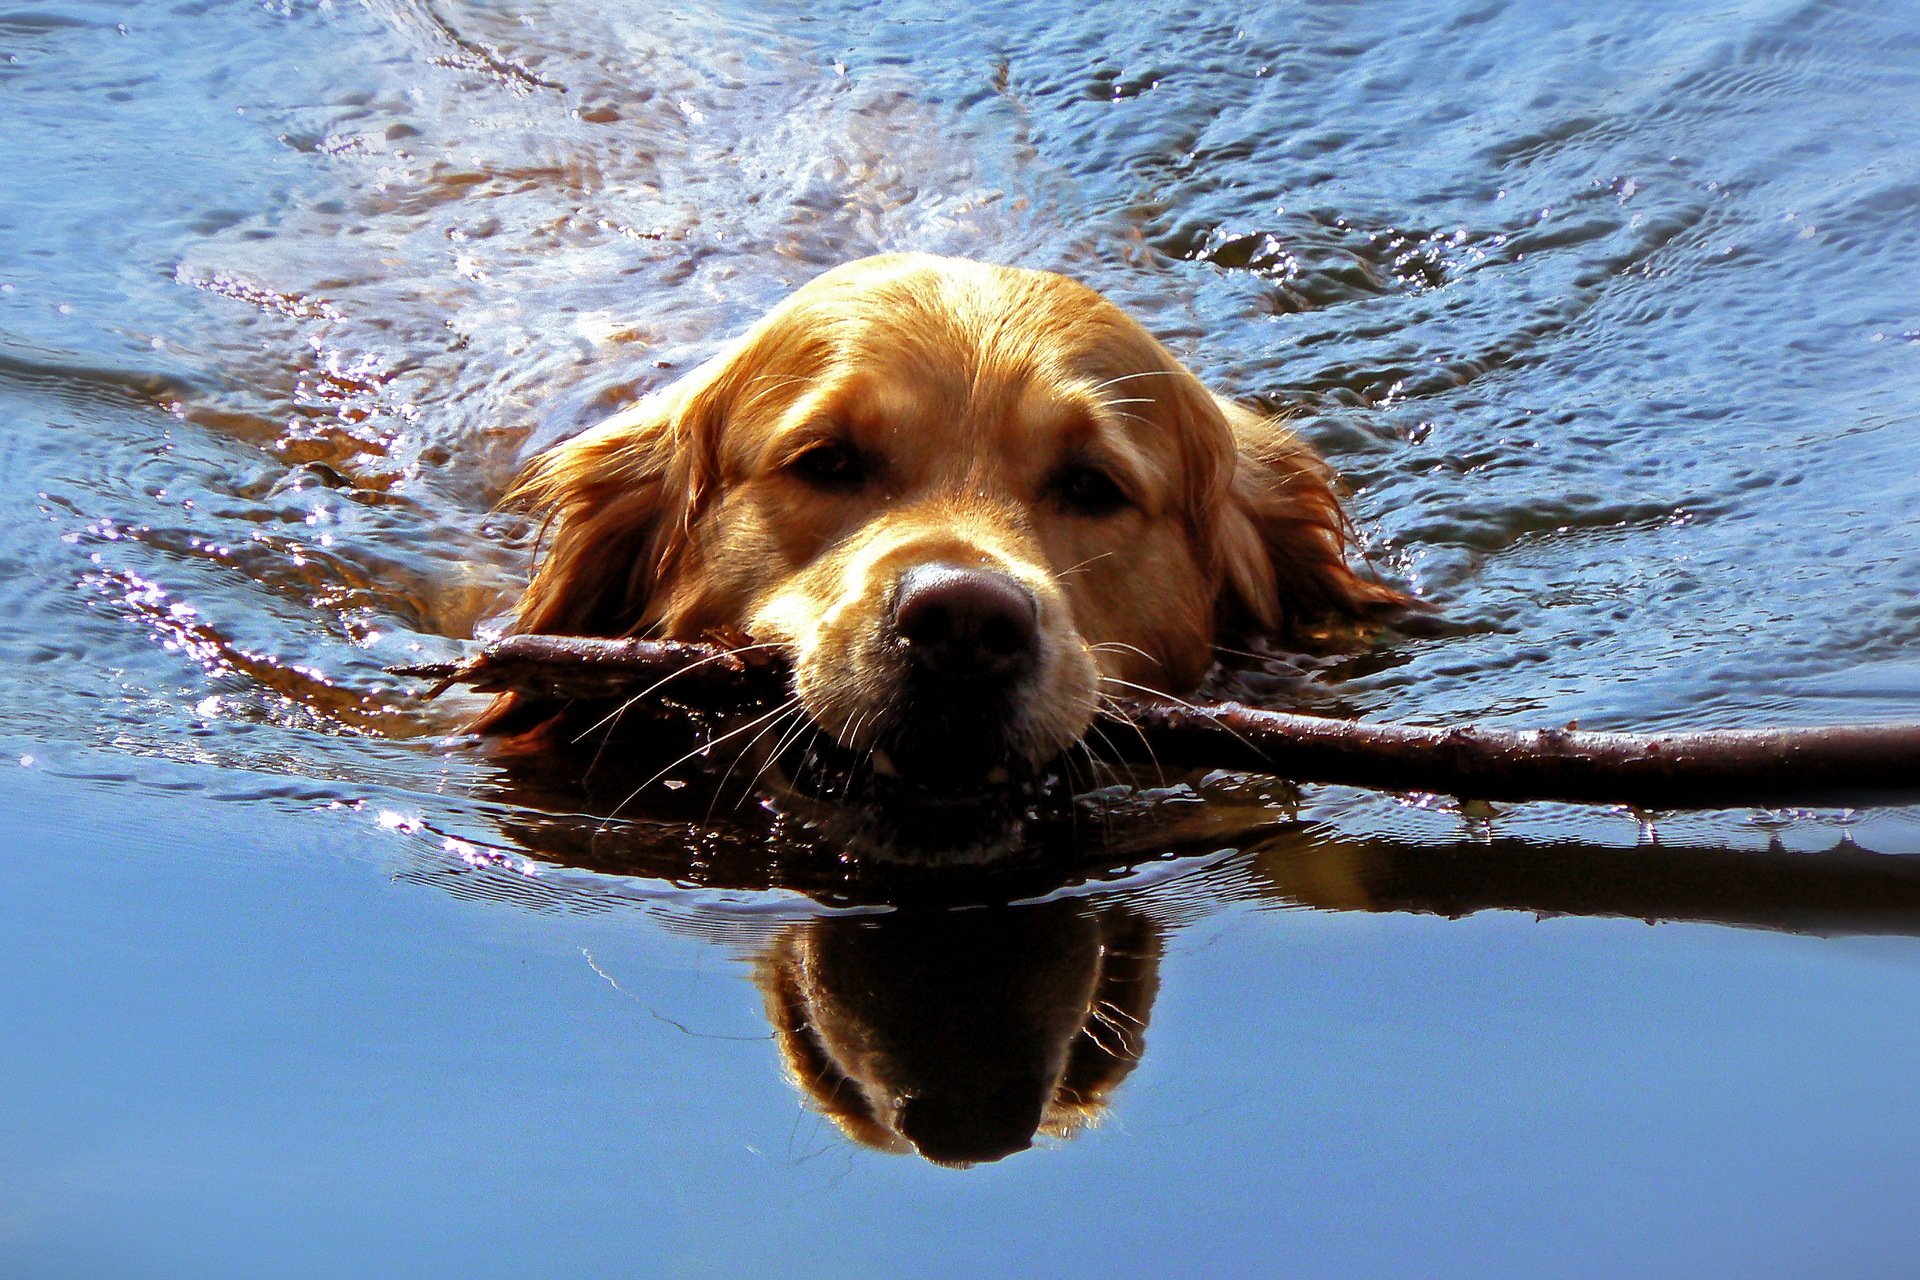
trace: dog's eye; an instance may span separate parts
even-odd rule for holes
[[[1127,495],[1108,472],[1090,464],[1075,464],[1065,468],[1054,476],[1049,487],[1060,504],[1073,513],[1089,516],[1102,516],[1114,513],[1131,504]]]
[[[787,465],[787,470],[805,482],[818,488],[845,491],[859,488],[867,479],[870,468],[866,458],[851,445],[836,441],[824,441],[809,448],[792,459]]]

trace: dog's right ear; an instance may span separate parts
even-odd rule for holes
[[[714,369],[702,369],[533,459],[501,504],[535,517],[540,527],[535,572],[516,610],[510,632],[603,637],[642,634],[658,622],[687,558],[692,527],[712,484],[717,444]],[[468,728],[476,733],[517,734],[538,728],[560,710],[554,704],[525,694],[502,694]]]
[[[676,385],[533,459],[503,503],[540,520],[542,546],[537,550],[535,573],[518,607],[513,628],[516,632],[612,637],[638,632],[656,620],[655,608],[686,550],[687,535],[708,480],[703,462],[707,441],[698,420],[700,395],[680,393]]]

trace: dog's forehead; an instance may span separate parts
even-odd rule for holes
[[[793,417],[796,425],[828,418],[868,443],[891,450],[919,448],[949,455],[999,455],[1015,469],[1047,465],[1061,455],[1100,441],[1127,452],[1171,447],[1165,429],[1145,397],[1107,397],[1088,379],[1004,368],[978,376],[955,378],[856,376],[835,384]]]
[[[764,464],[780,456],[793,438],[844,433],[905,463],[916,457],[938,470],[992,458],[1010,475],[1054,466],[1069,452],[1090,445],[1116,460],[1132,459],[1160,475],[1179,470],[1179,414],[1170,401],[1185,372],[1135,320],[1090,290],[1042,273],[942,262],[901,271],[853,271],[846,279],[827,278],[778,311],[735,359],[740,397],[727,417],[728,454]]]

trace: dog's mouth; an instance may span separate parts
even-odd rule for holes
[[[783,751],[777,761],[787,791],[830,809],[835,826],[856,826],[864,843],[884,845],[895,851],[943,851],[1005,844],[1036,811],[1067,792],[1058,769],[1035,765],[995,742],[952,731],[951,725],[908,727],[886,733],[870,746],[850,749],[824,732],[801,735],[801,741]]]
[[[840,802],[912,802],[926,806],[959,806],[1014,796],[1019,799],[1039,793],[1047,773],[1006,750],[950,739],[942,742],[935,732],[911,736],[894,733],[866,748],[844,747],[826,733],[813,733],[780,754],[780,765],[790,784],[815,797]]]

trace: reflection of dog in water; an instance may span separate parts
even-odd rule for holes
[[[1145,918],[1119,907],[1090,912],[1074,902],[1033,907],[822,918],[796,925],[778,937],[760,961],[760,982],[786,1062],[804,1090],[850,1137],[885,1151],[915,1151],[933,1162],[958,1166],[996,1160],[1029,1147],[1037,1133],[1066,1137],[1098,1118],[1111,1091],[1128,1075],[1143,1051],[1145,1029],[1158,984],[1159,933]]]
[[[724,901],[774,890],[867,907],[900,901],[902,887],[914,890],[919,904],[882,913],[817,917],[772,925],[757,907],[752,916],[757,981],[788,1070],[815,1105],[861,1143],[957,1165],[999,1159],[1029,1146],[1037,1134],[1067,1135],[1097,1119],[1141,1056],[1159,984],[1163,938],[1202,907],[1405,913],[1456,919],[1484,911],[1714,925],[1820,936],[1920,937],[1920,857],[1864,850],[1843,827],[1828,849],[1726,848],[1669,843],[1616,846],[1495,836],[1451,841],[1347,839],[1320,823],[1282,822],[1176,881],[1058,895],[1076,876],[1012,875],[1004,888],[1030,905],[941,910],[956,873],[854,862],[840,879],[817,858],[769,859],[765,832],[718,844],[671,839],[672,824],[643,822],[624,834],[587,815],[546,815],[511,828],[509,847],[597,873],[701,887]],[[429,869],[410,873],[468,900],[529,902],[548,912],[605,908],[604,891],[593,877],[533,877],[465,857],[446,865],[446,835],[422,832]],[[706,936],[740,938],[741,918],[725,907],[699,931]],[[982,901],[984,880],[1005,867],[967,870],[965,900]]]
[[[1397,609],[1405,598],[1349,567],[1349,530],[1324,464],[1278,423],[1217,398],[1139,325],[1098,294],[1055,274],[902,254],[843,265],[799,290],[727,351],[663,391],[535,460],[513,498],[547,522],[547,547],[514,624],[519,631],[597,636],[743,634],[792,660],[793,700],[765,717],[762,740],[786,746],[790,778],[816,794],[951,813],[990,797],[1016,800],[1088,732],[1103,699],[1136,692],[1177,693],[1199,682],[1221,632],[1243,627],[1295,635]],[[480,727],[536,747],[607,713],[508,693],[483,716]]]

